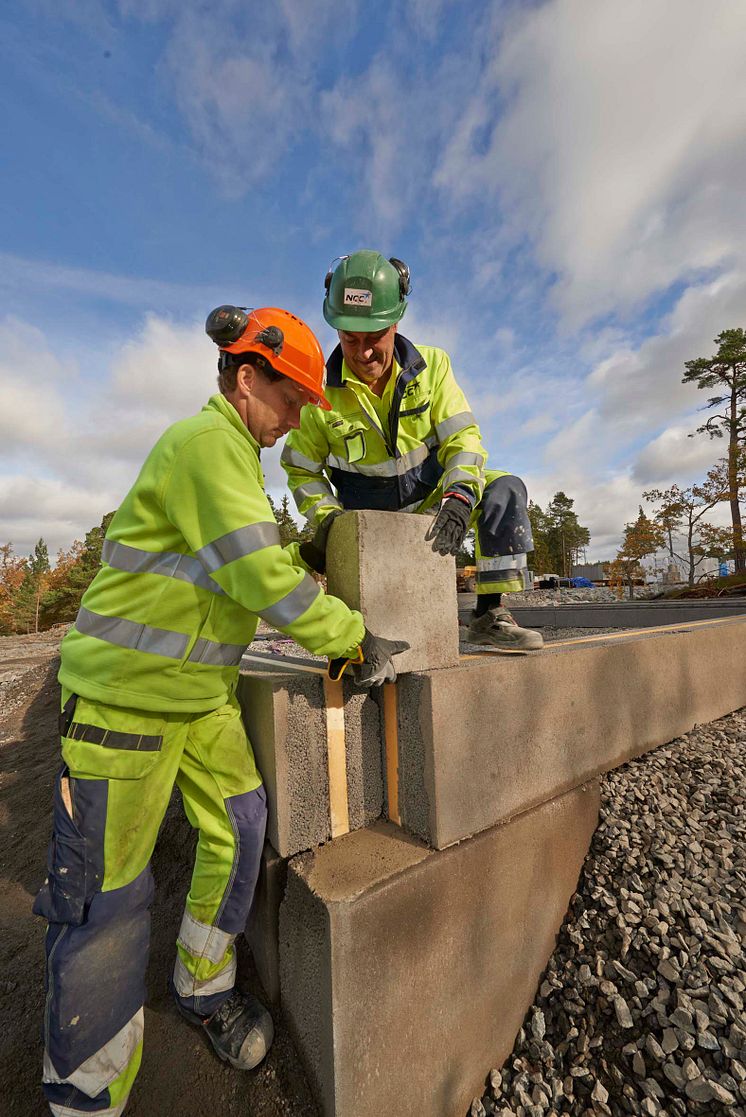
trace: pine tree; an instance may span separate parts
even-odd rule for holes
[[[743,478],[739,478],[739,465],[746,443],[746,332],[741,328],[724,330],[713,342],[718,348],[714,356],[685,362],[686,371],[682,383],[695,383],[699,389],[714,389],[716,394],[709,398],[705,409],[718,409],[696,432],[719,438],[727,435],[728,444],[727,463],[728,493],[733,529],[735,571],[746,571],[746,554],[740,505],[740,491],[744,486]]]

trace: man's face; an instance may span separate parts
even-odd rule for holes
[[[298,384],[287,378],[271,381],[259,371],[248,366],[242,366],[254,374],[246,379],[248,390],[245,395],[245,409],[242,417],[248,429],[261,447],[270,447],[291,430],[299,428],[301,408],[312,400],[310,394]]]
[[[370,387],[383,376],[389,373],[393,363],[394,343],[397,328],[396,324],[376,332],[361,332],[337,331],[345,361],[354,374]]]

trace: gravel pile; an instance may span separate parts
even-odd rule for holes
[[[513,593],[506,595],[505,602],[509,607],[513,605],[546,605],[596,603],[616,603],[621,600],[629,601],[628,591],[625,586],[622,598],[613,590],[606,587],[586,588],[562,588],[554,590],[537,589],[521,593]],[[639,600],[645,600],[661,595],[661,586],[633,586],[633,598]]]
[[[512,1052],[502,1071],[492,1071],[488,1092],[471,1105],[471,1117],[544,1117],[548,1115],[640,1114],[657,1117],[746,1117],[746,962],[746,867],[743,810],[746,793],[746,709],[692,732],[603,777],[601,820],[555,950]]]

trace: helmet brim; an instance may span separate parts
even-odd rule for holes
[[[376,332],[386,329],[400,321],[406,309],[406,301],[404,305],[393,313],[371,317],[366,317],[355,315],[339,315],[328,312],[325,304],[323,314],[326,322],[335,329],[350,332]]]

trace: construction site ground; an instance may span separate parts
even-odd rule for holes
[[[41,1024],[44,994],[44,922],[31,913],[31,903],[42,881],[51,824],[52,784],[59,762],[57,666],[60,640],[65,628],[45,634],[0,638],[0,934],[4,946],[0,985],[0,1007],[4,1024],[0,1037],[0,1067],[3,1117],[36,1117],[47,1113],[39,1086],[42,1053]],[[279,1009],[273,1007],[277,1039],[265,1064],[254,1072],[241,1074],[220,1063],[202,1036],[174,1013],[167,987],[176,936],[189,883],[194,840],[176,793],[164,821],[153,861],[156,891],[153,913],[143,1065],[126,1112],[134,1117],[186,1117],[219,1111],[227,1117],[315,1117],[317,1111]],[[239,984],[263,995],[249,952],[239,940]],[[600,635],[602,631],[542,630],[546,640]],[[263,647],[292,654],[292,649],[266,632]]]

